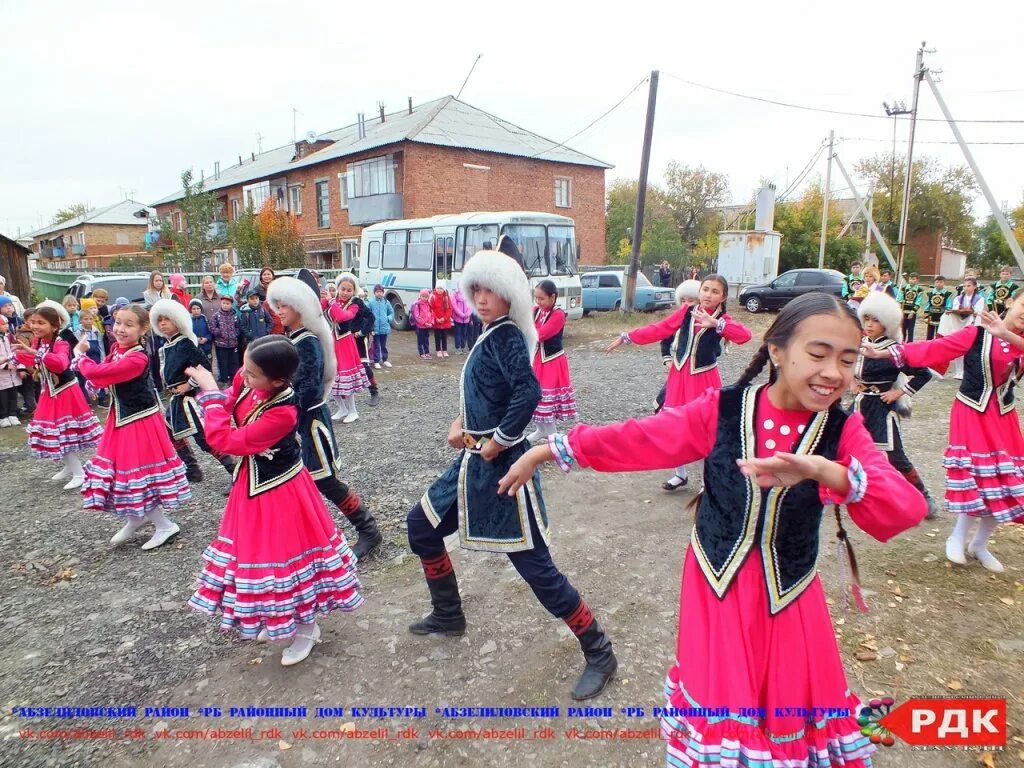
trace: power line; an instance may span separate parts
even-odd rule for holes
[[[830,109],[821,107],[814,107],[766,98],[715,87],[693,81],[665,72],[668,76],[694,87],[743,99],[751,100],[783,107],[821,113],[884,120],[889,120],[889,116]],[[957,123],[1024,124],[1024,120],[1008,119],[958,119]],[[944,118],[929,118],[917,117],[918,122],[946,122]]]
[[[570,141],[588,130],[611,113],[620,106],[641,86],[649,80],[649,76],[646,76],[635,85],[617,102],[609,109],[578,132],[560,142],[529,157],[534,158],[565,145]]]
[[[965,142],[970,145],[1024,145],[1024,141],[972,141],[974,142]],[[892,144],[892,138],[846,137],[841,137],[847,141],[876,142],[881,143]],[[956,141],[924,141],[915,139],[915,144],[957,145]],[[897,143],[905,144],[907,140],[897,140]]]

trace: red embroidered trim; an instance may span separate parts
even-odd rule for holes
[[[582,635],[590,626],[594,620],[593,614],[585,602],[581,600],[579,606],[571,613],[563,619],[576,637]]]
[[[346,517],[350,517],[357,512],[362,502],[358,494],[350,491],[338,507]]]
[[[421,558],[421,563],[427,580],[436,580],[446,577],[454,572],[451,561],[447,552],[445,552],[440,555],[432,558]]]

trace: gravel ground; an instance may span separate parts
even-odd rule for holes
[[[428,608],[421,570],[405,548],[404,516],[426,487],[454,458],[444,439],[456,410],[461,359],[418,361],[412,333],[392,336],[394,370],[377,372],[383,401],[377,409],[360,400],[362,420],[335,428],[345,461],[341,476],[363,495],[380,520],[388,543],[360,566],[368,605],[355,616],[327,619],[324,642],[307,662],[287,671],[279,667],[275,648],[241,643],[217,632],[214,623],[186,608],[204,547],[215,534],[228,482],[225,472],[200,453],[208,479],[194,487],[193,503],[175,516],[183,531],[175,543],[146,554],[138,548],[146,536],[115,550],[108,543],[117,523],[82,511],[77,493],[63,492],[47,481],[53,468],[28,458],[20,430],[0,431],[4,515],[0,519],[0,560],[7,585],[0,615],[6,641],[0,648],[0,766],[185,765],[190,766],[299,766],[365,759],[375,764],[460,765],[659,765],[664,761],[661,741],[582,741],[560,737],[565,727],[602,725],[598,720],[553,721],[559,737],[549,743],[456,742],[427,738],[324,744],[289,737],[289,728],[318,725],[310,721],[164,719],[69,721],[15,719],[10,707],[29,705],[247,706],[252,705],[392,705],[571,704],[566,693],[581,665],[578,648],[566,629],[546,615],[502,557],[454,551],[471,627],[462,640],[411,639],[403,628]],[[948,568],[940,552],[948,521],[907,533],[885,548],[854,532],[872,612],[863,617],[836,613],[837,629],[853,688],[863,695],[995,694],[1009,699],[1011,743],[994,764],[1012,766],[1024,744],[1020,727],[1024,713],[1024,576],[1024,539],[1019,528],[999,530],[993,548],[1009,569],[1001,578],[974,568]],[[555,527],[554,556],[606,624],[616,643],[623,670],[597,706],[658,705],[661,681],[674,649],[680,565],[693,514],[683,508],[690,495],[668,495],[658,489],[662,474],[557,476],[548,471],[545,488]],[[600,351],[624,323],[606,314],[570,325],[569,353],[583,421],[603,422],[647,414],[664,375],[656,348],[625,348],[610,356]],[[940,381],[923,390],[907,428],[914,457],[928,485],[938,490],[952,384]],[[158,740],[150,736],[165,723],[173,728],[282,726],[282,738],[218,741]],[[42,741],[18,738],[19,727],[143,728],[144,739]],[[878,766],[968,766],[978,759],[963,753],[917,753],[898,747],[878,753]],[[722,357],[723,380],[735,379],[754,348],[751,344]],[[820,564],[828,589],[835,594],[835,557],[826,545]],[[760,332],[772,318],[738,312]],[[400,718],[357,725],[424,725]],[[496,721],[462,720],[455,726],[500,726]],[[648,729],[651,717],[613,724]],[[826,520],[821,541],[830,542],[834,533]]]

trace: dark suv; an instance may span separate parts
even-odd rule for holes
[[[840,297],[845,276],[836,270],[826,269],[794,269],[784,273],[769,283],[749,286],[741,291],[738,301],[750,312],[755,313],[762,310],[779,309],[796,297],[808,292],[817,291],[831,293]]]

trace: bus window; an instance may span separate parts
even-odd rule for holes
[[[577,272],[577,259],[574,226],[548,226],[550,266],[550,274],[555,275],[571,275]]]
[[[546,234],[544,225],[508,225],[503,228],[502,233],[512,238],[522,254],[526,273],[531,277],[544,276],[549,273],[546,265],[547,255]]]
[[[368,247],[367,268],[370,269],[376,269],[380,268],[381,245],[380,241],[374,240],[369,243]]]
[[[407,230],[384,232],[384,237],[382,269],[402,269],[405,265]]]
[[[493,249],[497,242],[498,236],[498,226],[493,224],[477,225],[460,226],[457,230],[457,236],[455,246],[455,260],[454,267],[455,271],[461,271],[468,260],[479,250],[484,249],[488,250]]]
[[[433,243],[433,234],[431,229],[420,229],[408,231],[408,254],[406,266],[408,269],[431,270]]]

